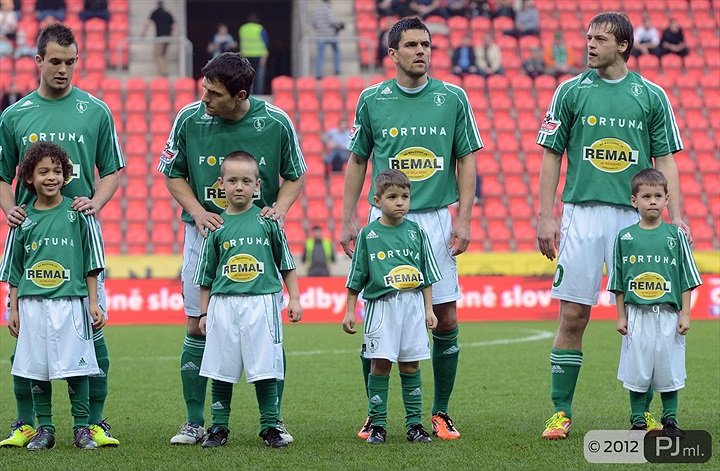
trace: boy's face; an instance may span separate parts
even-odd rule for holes
[[[664,209],[668,202],[669,196],[665,191],[663,185],[649,185],[641,184],[636,195],[631,196],[631,202],[634,207],[638,209],[642,219],[649,221],[655,221],[661,217]]]
[[[260,180],[257,175],[257,166],[248,162],[228,161],[223,162],[223,175],[219,178],[219,182],[225,192],[228,202],[229,207],[238,210],[247,210],[253,203],[253,194],[260,189]]]
[[[64,178],[62,165],[58,162],[54,162],[51,157],[43,157],[35,167],[33,173],[32,178],[27,181],[31,183],[35,190],[38,197],[53,197],[59,193],[64,183]]]
[[[380,197],[374,196],[374,203],[379,206],[382,212],[384,217],[393,221],[398,221],[402,219],[409,210],[410,200],[410,189],[392,185],[387,188]]]

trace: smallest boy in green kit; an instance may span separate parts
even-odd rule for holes
[[[686,235],[680,228],[663,222],[662,215],[668,201],[667,180],[662,173],[654,169],[644,169],[633,176],[631,202],[642,218],[638,223],[621,230],[615,241],[613,265],[607,289],[615,293],[618,313],[617,329],[623,336],[619,368],[617,377],[629,391],[630,398],[632,430],[647,430],[648,424],[645,415],[646,396],[649,388],[660,393],[663,406],[662,420],[662,435],[681,438],[684,434],[677,426],[678,390],[685,386],[686,373],[685,362],[685,335],[690,327],[691,290],[703,283],[694,261]]]

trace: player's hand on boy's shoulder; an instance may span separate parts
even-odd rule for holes
[[[93,215],[97,213],[97,209],[91,199],[85,196],[80,197],[76,196],[71,204],[71,206],[73,209],[86,215]]]
[[[277,221],[281,229],[284,228],[285,213],[278,209],[279,208],[265,206],[261,209],[260,214],[263,217]]]
[[[671,221],[671,223],[679,227],[683,232],[688,240],[689,244],[691,245],[693,244],[693,240],[691,231],[689,225],[682,220],[683,219],[678,218],[678,219]]]
[[[12,227],[16,227],[20,226],[27,216],[27,215],[24,209],[27,206],[24,204],[18,206],[14,206],[10,211],[7,216],[7,222],[8,226]]]
[[[679,317],[678,328],[678,333],[681,335],[686,335],[686,334],[690,328],[690,318],[689,314],[685,314],[681,313]]]
[[[200,232],[203,237],[207,237],[206,229],[214,231],[222,226],[223,220],[219,214],[214,213],[207,211],[203,209],[202,211],[193,216],[196,226]]]
[[[289,300],[288,302],[287,313],[290,321],[294,323],[299,322],[302,318],[303,310],[299,300]]]
[[[348,257],[352,258],[353,250],[349,245],[356,240],[358,235],[358,231],[353,223],[347,224],[342,223],[341,236],[340,241],[344,251]]]

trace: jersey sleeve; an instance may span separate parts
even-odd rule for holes
[[[285,113],[282,113],[280,121],[282,128],[281,139],[282,137],[282,151],[280,173],[283,179],[292,181],[296,180],[307,171],[307,166],[299,144],[297,133],[291,120]]]
[[[691,251],[689,242],[684,232],[679,228],[677,228],[680,256],[681,261],[680,265],[681,287],[681,292],[691,290],[701,285],[702,281],[701,276],[695,262]]]
[[[171,178],[177,178],[188,179],[189,173],[186,150],[186,131],[185,122],[193,113],[197,108],[191,104],[182,109],[176,117],[172,127],[164,149],[161,154],[158,169],[161,173]]]
[[[355,113],[355,119],[350,131],[350,138],[347,149],[364,159],[369,159],[373,149],[373,134],[370,120],[368,107],[366,102],[368,95],[375,89],[365,89],[361,94],[358,100]]]
[[[359,292],[366,286],[369,278],[369,271],[365,233],[364,227],[357,236],[355,243],[354,251],[351,262],[351,265],[346,283],[346,287]]]
[[[553,96],[549,107],[541,125],[536,142],[538,144],[544,147],[551,149],[560,154],[564,152],[566,148],[570,133],[570,129],[574,118],[572,103],[572,95],[567,89],[567,82],[559,85]]]
[[[104,247],[99,225],[95,217],[91,215],[86,216],[78,212],[80,224],[84,258],[83,263],[85,276],[92,271],[105,268],[104,251]]]
[[[613,292],[619,292],[624,293],[622,269],[622,252],[620,234],[618,234],[615,239],[613,253],[613,262],[611,271],[608,278],[607,290]]]
[[[125,167],[125,162],[120,145],[119,140],[112,115],[107,105],[91,95],[91,99],[95,100],[102,111],[100,115],[100,122],[98,128],[98,134],[96,164],[100,178],[104,177],[117,171]]]
[[[454,138],[453,143],[453,155],[457,158],[461,158],[480,149],[484,146],[467,96],[463,89],[447,85],[449,91],[457,97],[458,103]]]
[[[289,270],[293,270],[296,268],[293,257],[288,244],[284,230],[280,228],[277,221],[269,221],[271,224],[271,236],[274,261],[279,270],[284,271]]]
[[[208,233],[201,246],[200,255],[194,276],[193,282],[201,286],[211,287],[216,276],[217,267],[219,262],[219,257],[218,248],[216,241],[217,233],[223,228],[220,228],[215,231]]]
[[[23,262],[24,258],[22,249],[23,245],[21,238],[21,232],[14,226],[8,233],[2,258],[0,262],[0,281],[8,282],[12,286],[17,287],[21,279],[24,266]]]
[[[9,109],[0,116],[0,178],[7,183],[11,184],[15,178],[17,168],[19,160],[19,154],[11,124],[9,122]]]
[[[443,278],[441,271],[437,264],[430,242],[429,238],[426,232],[422,227],[418,225],[420,237],[421,249],[421,256],[422,264],[421,269],[424,276],[424,287],[428,286],[439,281]]]
[[[680,133],[669,98],[663,89],[659,87],[648,85],[649,92],[652,93],[653,98],[649,132],[650,136],[650,157],[659,157],[680,151],[684,148]]]

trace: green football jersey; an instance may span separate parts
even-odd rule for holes
[[[239,121],[228,121],[218,116],[212,117],[205,113],[205,105],[200,101],[189,104],[178,113],[165,148],[161,155],[158,170],[169,177],[186,179],[198,200],[208,212],[220,213],[227,208],[227,201],[223,189],[219,186],[220,166],[224,157],[234,151],[242,150],[252,154],[259,163],[261,183],[260,192],[254,195],[255,204],[261,207],[273,205],[276,201],[280,186],[280,178],[293,181],[300,177],[307,169],[294,126],[288,116],[279,108],[262,100],[250,97],[250,111]],[[183,210],[182,221],[193,223],[192,217]]]
[[[284,231],[279,228],[278,222],[260,216],[260,207],[253,206],[242,214],[232,215],[222,212],[223,226],[212,232],[208,231],[208,235],[202,244],[200,257],[194,278],[196,284],[211,287],[211,294],[234,295],[250,295],[271,294],[281,292],[283,288],[278,276],[278,270],[295,270],[294,261],[285,237]]]
[[[632,71],[618,83],[609,83],[598,76],[596,71],[592,69],[561,83],[555,91],[536,142],[561,154],[567,150],[567,163],[566,181],[562,195],[562,202],[575,203],[594,201],[631,207],[628,189],[632,178],[639,170],[653,167],[652,158],[674,153],[684,149],[680,134],[668,97],[662,88]]]
[[[367,300],[375,300],[395,291],[414,289],[421,290],[443,278],[436,261],[426,231],[415,222],[405,219],[399,226],[386,226],[376,220],[363,227],[357,237],[346,287],[358,291],[363,291],[363,298]]]
[[[0,178],[9,184],[15,179],[17,166],[21,162],[28,147],[38,141],[50,141],[66,149],[73,166],[72,176],[62,190],[62,194],[68,197],[83,196],[92,198],[95,188],[95,167],[101,178],[126,167],[111,112],[104,102],[75,86],[70,93],[61,99],[47,100],[34,91],[5,110],[0,118]],[[36,197],[17,182],[15,191],[17,204],[29,204]]]
[[[372,175],[373,179],[383,170],[390,168],[399,169],[411,180],[413,191],[410,209],[417,210],[443,207],[458,201],[456,170],[456,160],[482,148],[483,144],[466,94],[463,89],[452,84],[429,78],[428,83],[420,93],[410,94],[400,89],[395,78],[366,88],[359,97],[348,149],[363,159],[372,159]],[[375,194],[372,186],[368,195]],[[371,195],[368,201],[373,204]]]
[[[615,241],[613,263],[613,269],[608,281],[608,290],[624,293],[626,303],[638,305],[670,304],[678,310],[682,309],[682,293],[702,284],[701,277],[692,255],[688,241],[683,231],[676,226],[663,222],[659,227],[650,230],[641,228],[638,223],[620,231]]]
[[[90,271],[104,268],[104,248],[94,216],[86,216],[71,207],[72,200],[65,197],[59,206],[46,210],[36,210],[33,204],[25,208],[27,215],[21,226],[10,229],[0,267],[0,280],[18,287],[18,297],[29,296],[39,296],[45,298],[74,297],[88,297],[88,291],[85,278]]]

